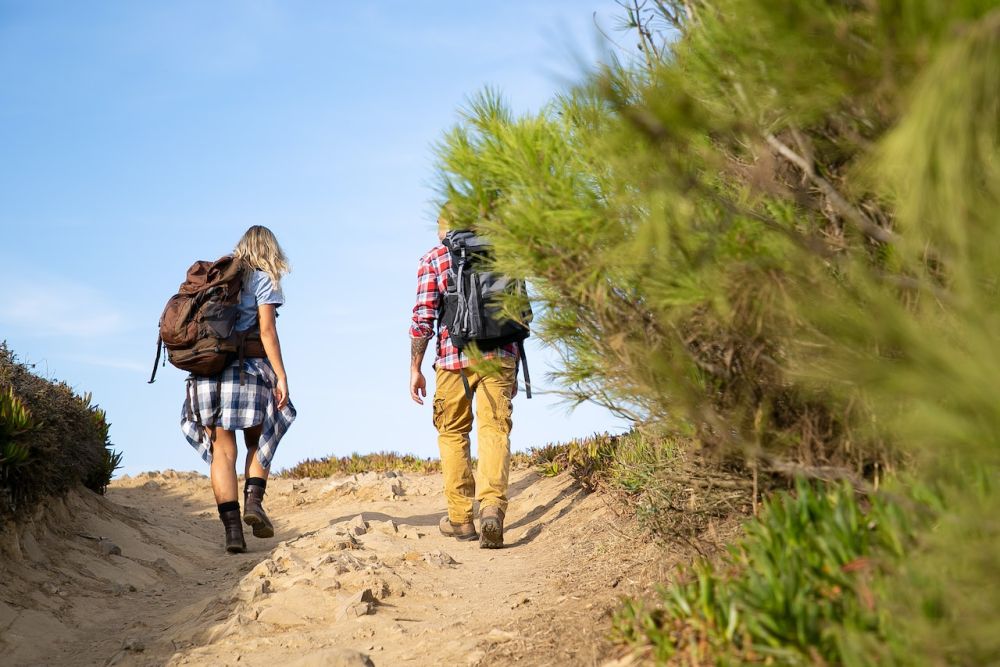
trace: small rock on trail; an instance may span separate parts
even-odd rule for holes
[[[342,606],[337,619],[350,618],[355,618],[368,615],[373,613],[376,602],[376,600],[370,589],[364,589],[350,597]]]
[[[326,648],[312,651],[307,656],[285,663],[286,667],[376,667],[369,656],[358,651],[342,648]]]
[[[105,538],[101,538],[98,543],[98,548],[102,556],[107,557],[114,555],[121,556],[122,552],[121,548],[116,544],[110,540]]]

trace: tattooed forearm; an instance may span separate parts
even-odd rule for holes
[[[423,360],[430,339],[422,338],[411,338],[411,365],[415,367],[419,368]]]

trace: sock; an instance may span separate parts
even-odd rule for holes
[[[244,492],[246,493],[249,487],[252,486],[260,487],[262,490],[266,489],[267,481],[266,479],[257,477],[251,477],[246,480]]]
[[[238,501],[229,501],[222,503],[218,504],[218,511],[221,516],[224,512],[231,511],[239,511],[240,506]]]

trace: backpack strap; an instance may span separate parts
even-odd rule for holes
[[[526,399],[531,399],[532,397],[530,376],[525,349],[523,341],[519,341],[517,344],[521,364],[524,374]]]
[[[238,358],[240,378],[240,385],[241,387],[245,385],[245,370],[244,366],[247,332],[241,332],[239,336],[238,349]]]
[[[471,402],[473,399],[473,393],[466,373],[466,369],[464,367],[459,370],[467,399]]]
[[[220,372],[216,378],[216,401],[215,410],[213,414],[213,426],[221,427],[223,406],[222,405],[222,377],[223,373]]]
[[[159,364],[163,347],[162,341],[162,337],[158,335],[156,346],[156,352],[150,380],[147,382],[151,384],[154,383],[158,365]],[[165,358],[164,360],[164,366],[165,364]]]

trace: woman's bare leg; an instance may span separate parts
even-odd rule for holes
[[[235,432],[216,427],[212,429],[213,453],[210,471],[212,485],[220,516],[226,532],[226,550],[231,553],[241,553],[247,550],[240,520],[236,466],[237,453]]]
[[[269,538],[274,536],[274,528],[262,505],[266,488],[268,472],[260,463],[257,458],[261,429],[260,425],[244,430],[244,438],[247,449],[245,469],[246,474],[244,522],[253,527],[253,536],[260,538]]]
[[[236,472],[237,446],[234,432],[216,427],[212,429],[213,455],[210,471],[211,482],[217,504],[238,500],[238,485]]]
[[[243,430],[244,438],[247,451],[245,465],[245,479],[249,479],[253,477],[264,479],[268,478],[268,470],[263,467],[258,460],[257,455],[262,426],[258,425],[247,429]]]

